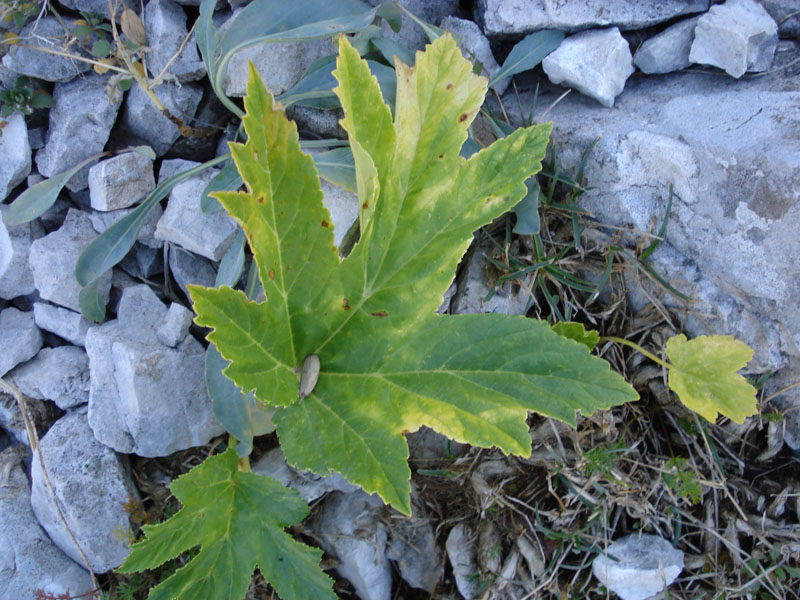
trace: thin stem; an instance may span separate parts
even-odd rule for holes
[[[602,336],[599,341],[609,341],[628,346],[636,350],[651,360],[670,370],[673,366],[649,352],[634,342],[621,338],[613,336]]]

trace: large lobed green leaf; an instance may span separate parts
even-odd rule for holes
[[[340,262],[334,243],[330,216],[322,204],[318,177],[311,158],[300,152],[295,126],[287,121],[252,68],[245,102],[248,143],[230,145],[247,191],[215,195],[235,219],[242,223],[264,284],[266,301],[258,305],[232,289],[191,288],[198,324],[212,328],[209,338],[231,364],[224,373],[244,390],[277,409],[273,417],[288,463],[323,474],[334,470],[406,513],[410,513],[408,450],[403,434],[426,424],[456,440],[523,455],[531,451],[526,415],[533,410],[574,424],[576,411],[587,413],[637,398],[636,393],[600,359],[591,356],[586,346],[558,336],[544,322],[503,315],[440,316],[434,315],[475,230],[510,209],[526,194],[525,180],[539,170],[550,132],[549,124],[520,129],[466,160],[458,154],[486,92],[486,79],[476,76],[448,33],[417,55],[414,68],[398,63],[395,118],[383,101],[377,79],[345,38],[341,38],[335,78],[355,164],[362,237],[349,256]],[[322,366],[313,393],[298,401],[300,369],[307,355],[317,354]]]
[[[197,599],[238,600],[244,597],[256,566],[284,600],[304,600],[333,599],[332,583],[318,567],[322,552],[299,543],[284,531],[285,527],[298,523],[309,514],[307,505],[296,491],[285,488],[275,479],[238,470],[238,460],[234,449],[210,458],[173,482],[170,489],[184,507],[165,523],[143,526],[146,538],[134,545],[129,556],[118,571],[131,572],[152,569],[188,550],[200,546],[199,553],[171,576],[150,591],[148,600]]]

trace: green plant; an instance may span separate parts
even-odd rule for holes
[[[674,457],[669,460],[665,466],[665,470],[662,474],[662,478],[667,485],[671,488],[676,495],[687,500],[692,504],[698,504],[702,498],[702,488],[697,474],[689,465],[687,459],[680,457]]]
[[[0,89],[0,118],[6,118],[16,111],[24,115],[31,115],[35,109],[42,108],[48,108],[53,106],[53,100],[51,96],[43,90],[34,90],[29,78],[25,76],[18,76],[12,89]]]
[[[355,164],[360,206],[360,240],[346,259],[340,260],[312,159],[300,151],[296,131],[273,102],[253,68],[245,101],[247,144],[231,144],[231,151],[247,189],[243,192],[219,192],[213,195],[243,225],[268,300],[259,304],[232,288],[190,288],[199,324],[213,329],[208,338],[230,364],[224,372],[244,391],[270,407],[289,464],[324,474],[335,470],[405,513],[410,513],[408,451],[403,434],[426,424],[454,439],[522,455],[531,452],[526,416],[531,409],[574,424],[576,409],[585,413],[637,398],[635,392],[585,346],[559,336],[544,322],[504,315],[437,316],[433,314],[476,228],[506,211],[526,193],[523,181],[538,169],[550,131],[549,124],[521,129],[467,160],[458,156],[470,123],[484,99],[487,80],[477,77],[448,34],[417,55],[414,69],[398,63],[397,102],[394,120],[366,63],[343,37],[335,75]],[[255,563],[283,598],[323,598],[324,578],[314,566],[320,555],[286,539],[280,529],[302,518],[307,510],[297,495],[267,478],[248,473],[247,462],[231,450],[208,460],[172,485],[185,508],[165,524],[144,527],[146,538],[134,547],[123,571],[152,568],[190,546],[201,545],[197,558],[151,592],[151,598],[217,596],[221,579],[241,598]],[[264,538],[281,539],[279,548],[266,553]],[[253,511],[252,506],[272,506],[272,511]]]

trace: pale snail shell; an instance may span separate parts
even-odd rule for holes
[[[318,356],[314,354],[310,354],[305,359],[302,366],[299,389],[299,399],[301,400],[311,394],[316,385],[320,372],[320,361]]]

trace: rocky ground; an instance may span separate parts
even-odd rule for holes
[[[800,431],[798,273],[800,262],[800,8],[794,0],[666,0],[620,1],[408,0],[401,3],[424,20],[461,35],[463,52],[492,77],[518,41],[536,30],[558,29],[567,35],[537,68],[499,82],[472,130],[479,143],[497,136],[488,114],[510,125],[553,120],[552,147],[538,181],[550,203],[539,208],[540,249],[529,234],[514,233],[517,216],[509,214],[478,233],[440,310],[453,313],[495,312],[581,321],[604,334],[628,338],[658,355],[671,335],[733,334],[756,350],[747,372],[759,389],[760,414],[739,425],[724,419],[710,425],[680,405],[669,392],[661,366],[609,343],[597,350],[640,391],[641,401],[580,419],[577,430],[531,414],[532,456],[520,458],[456,444],[427,429],[410,434],[414,517],[404,518],[337,476],[322,478],[287,467],[274,433],[256,437],[251,467],[301,491],[313,514],[292,533],[326,551],[324,562],[341,598],[647,598],[663,590],[678,598],[799,598],[800,583]],[[105,0],[64,0],[39,15],[39,6],[5,2],[8,30],[23,40],[2,46],[1,84],[10,91],[27,75],[34,96],[51,95],[52,108],[31,107],[31,94],[0,120],[0,193],[3,215],[26,188],[67,171],[99,152],[113,151],[68,175],[52,206],[36,218],[0,228],[0,599],[77,597],[99,585],[96,597],[141,598],[181,560],[140,576],[114,574],[143,523],[156,522],[179,508],[167,485],[225,445],[226,432],[214,416],[205,383],[206,333],[193,324],[187,284],[216,285],[241,244],[237,224],[224,213],[203,210],[203,192],[223,165],[187,177],[150,211],[128,255],[95,283],[108,312],[103,323],[88,321],[74,270],[79,257],[102,232],[131,213],[167,179],[224,153],[239,122],[215,97],[190,30],[199,12],[194,1],[149,0],[142,11],[149,77],[169,75],[155,90],[171,121],[136,84],[123,92],[114,75],[75,57],[97,59],[102,20],[76,33],[78,10],[110,15]],[[235,54],[222,85],[232,98],[243,95],[247,59],[254,62],[275,96],[291,90],[315,60],[334,52],[330,39],[299,44],[271,43]],[[338,111],[296,105],[288,109],[305,140],[343,138]],[[356,194],[323,181],[339,244],[359,212]],[[428,38],[407,16],[399,35],[383,28],[384,36],[408,49],[422,49]],[[558,270],[529,270],[502,284],[497,280],[535,262],[538,254],[561,254]],[[215,22],[223,30],[245,3],[218,1]],[[275,597],[257,573],[247,597]],[[69,57],[50,51],[69,41]],[[153,154],[119,150],[148,145]]]

